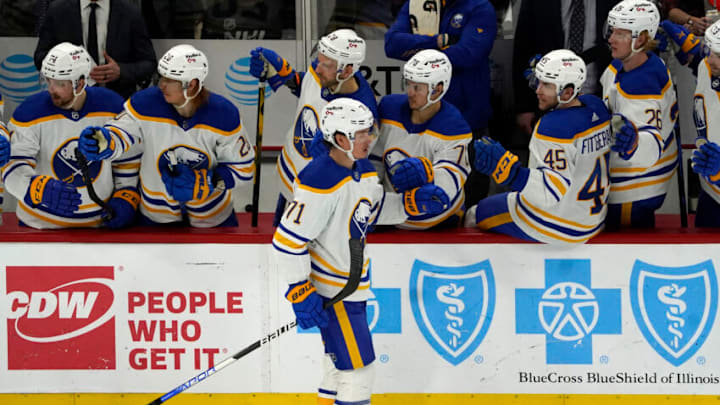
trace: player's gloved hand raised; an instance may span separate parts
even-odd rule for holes
[[[177,201],[183,203],[189,201],[201,201],[207,199],[214,189],[211,179],[212,177],[212,170],[202,169],[193,169],[184,164],[179,164],[174,166],[172,170],[161,170],[161,177],[169,194]]]
[[[32,178],[28,189],[24,198],[25,203],[33,207],[37,207],[42,206],[54,214],[67,217],[72,215],[78,208],[81,203],[81,196],[76,187],[67,183],[57,180],[45,175],[39,175]]]
[[[403,192],[416,188],[428,183],[432,183],[434,179],[434,173],[432,163],[425,157],[409,157],[394,163],[388,170],[391,182],[396,191]]]
[[[251,58],[250,65],[250,73],[255,77],[260,78],[265,76],[274,91],[283,85],[293,72],[292,68],[287,61],[272,50],[262,47],[258,47],[250,51]]]
[[[698,147],[693,153],[692,158],[692,167],[695,172],[703,176],[705,176],[714,184],[720,184],[720,145],[713,142],[705,142]]]
[[[505,185],[512,183],[521,167],[518,157],[512,153],[508,151],[498,142],[489,137],[484,137],[474,142],[475,155],[474,164],[475,169],[479,172],[488,175],[498,184]]]
[[[317,129],[315,132],[314,136],[309,148],[309,152],[312,158],[317,158],[321,156],[327,155],[329,152],[329,148],[325,143],[323,134],[321,130]]]
[[[85,128],[81,133],[78,142],[78,148],[89,161],[99,161],[109,158],[113,153],[115,149],[115,143],[111,135],[109,130],[103,127],[91,126]]]
[[[536,54],[532,56],[528,62],[528,67],[523,72],[523,77],[528,81],[528,85],[532,88],[535,89],[537,85],[537,81],[535,77],[535,67],[538,62],[542,59],[543,54]]]
[[[622,158],[626,160],[631,158],[637,149],[639,137],[636,126],[622,114],[614,113],[611,120],[614,138],[614,142],[611,146],[611,150],[619,153]]]
[[[448,209],[450,203],[447,193],[439,187],[433,184],[425,184],[423,186],[406,191],[403,193],[405,213],[410,216],[429,215],[437,215]]]
[[[285,295],[287,300],[291,302],[297,321],[299,328],[306,329],[316,326],[323,328],[327,326],[329,318],[323,307],[323,300],[317,293],[315,288],[309,280],[301,281],[290,285]]]
[[[661,29],[656,34],[655,39],[659,41],[658,50],[662,52],[669,48],[673,52],[680,63],[684,65],[688,64],[694,57],[698,56],[701,51],[701,44],[699,39],[685,27],[674,23],[668,20],[664,20],[660,24]]]
[[[0,135],[0,167],[1,167],[8,163],[10,156],[11,147],[9,142],[4,136]]]
[[[140,197],[137,191],[133,186],[115,191],[108,203],[109,208],[112,210],[113,215],[105,221],[105,225],[111,229],[119,229],[131,225],[135,217],[136,211],[140,201]]]

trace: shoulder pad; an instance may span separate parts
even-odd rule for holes
[[[458,137],[460,138],[470,136],[472,131],[460,112],[455,106],[448,102],[441,100],[442,106],[435,116],[431,118],[427,125],[427,129],[446,137]]]
[[[402,106],[407,104],[407,95],[403,94],[391,94],[385,96],[381,98],[378,108],[378,112],[381,119],[388,119],[396,121],[401,121],[401,116]]]
[[[43,91],[27,98],[15,109],[12,117],[13,121],[24,123],[48,116],[61,113],[58,108],[53,105],[49,92]]]
[[[158,87],[149,87],[138,92],[131,96],[127,103],[129,107],[141,116],[158,117],[172,119],[175,117],[175,111],[172,106],[165,101],[161,91]]]
[[[659,57],[651,52],[647,61],[639,67],[629,72],[624,72],[618,78],[618,84],[622,91],[629,95],[636,96],[661,96],[670,86],[670,79],[665,65]]]
[[[224,97],[215,93],[211,93],[208,103],[196,112],[197,122],[202,124],[228,132],[233,132],[237,130],[240,125],[240,116],[238,108]]]
[[[310,188],[313,191],[324,193],[331,192],[345,180],[351,176],[351,171],[344,167],[337,165],[329,156],[326,155],[313,159],[299,174],[296,181],[302,185],[306,189]]]
[[[98,111],[107,112],[111,112],[116,114],[121,112],[123,108],[124,100],[120,95],[109,89],[101,87],[87,87],[86,91],[88,95],[88,112],[94,112]]]

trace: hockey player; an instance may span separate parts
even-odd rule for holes
[[[8,130],[2,122],[2,112],[0,108],[0,174],[3,166],[9,161],[10,153],[10,141],[9,143],[10,136]],[[2,225],[2,217],[4,194],[4,189],[2,181],[0,179],[0,225]],[[0,103],[2,102],[1,95],[0,97]],[[0,107],[2,107],[1,103]]]
[[[700,61],[698,68],[698,75],[694,101],[694,112],[696,128],[698,132],[698,138],[696,142],[698,148],[694,151],[692,159],[694,171],[700,175],[701,185],[695,222],[695,227],[720,227],[720,81],[720,20],[711,25],[705,32],[704,58]]]
[[[242,182],[252,181],[254,174],[254,150],[246,135],[238,109],[229,101],[220,95],[209,92],[203,85],[208,72],[208,60],[202,52],[190,45],[177,45],[166,52],[159,62],[157,70],[161,78],[158,86],[139,91],[125,103],[125,111],[113,121],[101,128],[87,128],[81,135],[81,149],[90,160],[114,160],[133,145],[142,145],[144,149],[140,171],[140,206],[141,222],[145,225],[179,223],[198,227],[237,226],[230,191]],[[92,134],[99,130],[104,142],[97,142]]]
[[[430,182],[443,189],[450,199],[448,207],[440,213],[412,216],[398,227],[409,229],[426,229],[445,222],[457,221],[455,214],[461,215],[464,198],[463,186],[469,172],[467,147],[472,135],[469,127],[458,110],[453,105],[442,99],[450,85],[452,67],[447,55],[435,50],[423,50],[414,55],[404,66],[403,73],[406,94],[388,95],[382,98],[379,108],[381,123],[380,137],[373,150],[371,158],[378,164],[378,170],[387,191],[405,192]]]
[[[265,74],[274,92],[284,84],[299,98],[293,126],[289,130],[281,153],[277,162],[277,169],[281,182],[281,193],[278,205],[278,214],[284,210],[286,200],[292,200],[293,181],[299,172],[308,164],[312,157],[310,146],[318,128],[318,113],[329,101],[341,97],[346,97],[358,100],[365,104],[377,119],[377,107],[373,91],[359,71],[360,65],[365,57],[365,42],[353,30],[341,29],[322,37],[318,43],[317,59],[312,62],[312,67],[306,72],[295,72],[286,60],[270,49],[259,47],[250,52],[251,58],[250,74],[258,78]]]
[[[663,61],[651,51],[657,43],[653,40],[658,29],[659,15],[656,5],[646,0],[624,0],[611,10],[608,17],[608,39],[614,59],[602,75],[603,98],[611,113],[622,114],[622,125],[616,133],[611,155],[611,190],[606,224],[613,229],[620,226],[643,227],[654,227],[656,210],[662,205],[671,179],[677,164],[677,149],[673,131],[678,112],[675,93],[670,75]]]
[[[529,168],[522,167],[515,155],[507,151],[497,142],[487,137],[475,142],[475,169],[488,175],[497,183],[511,188],[512,192],[494,195],[483,200],[466,212],[466,225],[502,233],[523,239],[548,243],[584,243],[601,231],[607,210],[606,205],[609,193],[610,115],[600,99],[592,95],[578,95],[586,78],[586,66],[582,59],[569,50],[551,51],[541,59],[535,67],[533,80],[540,110],[546,112],[536,124],[529,145]]]
[[[12,151],[10,161],[3,169],[2,177],[8,191],[18,199],[17,215],[22,224],[35,228],[52,229],[71,227],[96,227],[102,224],[103,210],[90,199],[82,174],[82,162],[77,159],[78,135],[87,125],[102,125],[122,110],[122,98],[115,93],[102,87],[86,87],[92,61],[83,48],[67,43],[61,43],[52,48],[43,61],[41,71],[49,89],[30,97],[17,107],[8,125],[12,135],[11,141]],[[115,162],[92,162],[87,169],[97,196],[108,203],[116,215],[105,225],[113,229],[128,225],[133,219],[138,201],[136,188],[139,157],[123,157]]]
[[[319,391],[318,404],[369,404],[374,372],[375,356],[367,319],[366,300],[371,296],[369,259],[364,255],[362,277],[357,290],[343,300],[324,310],[323,306],[343,288],[348,279],[350,262],[348,239],[359,239],[364,241],[369,228],[376,222],[389,224],[401,222],[409,215],[392,195],[385,195],[374,168],[367,158],[372,140],[373,114],[362,102],[347,98],[338,98],[327,104],[321,112],[323,138],[329,145],[330,153],[314,158],[295,180],[293,199],[282,216],[282,220],[273,237],[273,244],[278,266],[286,275],[289,286],[285,296],[291,301],[300,329],[319,325],[325,348],[324,375]],[[439,211],[447,201],[447,196],[436,186],[427,184],[404,194],[406,209],[414,212]]]

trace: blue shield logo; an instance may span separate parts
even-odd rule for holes
[[[464,361],[479,345],[486,335],[494,313],[495,295],[495,287],[492,269],[488,260],[464,267],[443,267],[416,260],[412,268],[410,282],[410,300],[416,322],[424,336],[436,352],[452,365],[457,365]]]
[[[630,283],[630,290],[632,310],[637,323],[645,338],[660,355],[673,365],[679,366],[696,353],[703,344],[712,328],[717,310],[718,284],[715,270],[710,260],[695,265],[684,267],[670,267],[656,266],[637,260],[633,268]]]

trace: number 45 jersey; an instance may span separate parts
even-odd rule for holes
[[[529,160],[530,176],[522,191],[508,194],[508,206],[513,222],[525,232],[536,240],[548,243],[584,243],[601,231],[607,211],[607,202],[609,193],[610,115],[600,99],[591,95],[579,96],[582,106],[556,110],[547,113],[536,124],[529,146]]]

